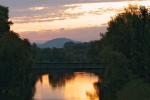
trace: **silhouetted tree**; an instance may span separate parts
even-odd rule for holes
[[[125,12],[118,15],[109,22],[109,25],[108,30],[104,36],[101,41],[103,41],[104,48],[107,47],[112,48],[112,50],[119,52],[120,52],[128,58],[126,59],[129,59],[131,65],[130,68],[136,73],[142,77],[146,79],[148,79],[150,76],[149,67],[148,67],[150,63],[150,40],[147,38],[150,38],[150,26],[149,21],[150,15],[147,9],[143,7],[141,8],[135,7],[131,7],[131,6],[125,10]]]
[[[32,55],[32,49],[30,44],[27,39],[22,40],[17,33],[10,31],[10,23],[8,20],[8,8],[1,6],[0,7],[0,98],[3,100],[11,100],[9,99],[16,100],[30,100],[28,99],[32,97],[28,97],[32,94],[30,78],[32,65],[33,60]]]
[[[120,90],[125,91],[121,89],[128,83],[128,82],[134,78],[140,78],[144,80],[149,81],[150,79],[150,41],[150,14],[148,9],[144,7],[141,7],[129,5],[129,7],[125,9],[125,11],[124,12],[119,14],[110,20],[109,24],[109,28],[108,26],[107,31],[100,41],[101,48],[99,50],[100,54],[101,62],[105,62],[106,70],[104,78],[105,79],[103,88],[104,92],[103,99],[106,100],[116,100],[117,96],[120,95],[116,93],[120,91]],[[122,97],[119,96],[121,99]]]
[[[9,17],[8,16],[8,8],[6,7],[0,6],[0,34],[4,34],[5,32],[9,32],[10,28],[10,24],[12,24],[12,22],[8,21]]]

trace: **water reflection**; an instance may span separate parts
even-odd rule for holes
[[[35,86],[36,90],[33,98],[35,99],[33,100],[99,100],[99,94],[98,90],[95,86],[94,84],[98,82],[99,82],[99,80],[98,76],[94,75],[94,74],[82,72],[77,72],[72,74],[69,78],[67,77],[64,78],[61,85],[60,84],[53,87],[53,83],[51,82],[50,75],[48,74],[42,75],[37,81]]]

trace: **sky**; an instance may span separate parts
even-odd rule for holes
[[[20,35],[20,37],[29,39],[32,42],[42,42],[53,39],[63,37],[69,38],[74,40],[86,42],[100,39],[100,32],[104,33],[106,31],[108,24],[109,20],[117,14],[123,11],[123,9],[129,5],[130,4],[135,4],[147,6],[150,6],[150,0],[98,0],[0,0],[0,5],[8,6],[10,11],[9,16],[10,14],[10,20],[14,23],[11,27],[11,31],[12,30],[16,32]]]

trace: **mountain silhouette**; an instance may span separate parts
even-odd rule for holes
[[[47,41],[46,42],[41,44],[37,44],[38,47],[41,48],[63,48],[65,43],[70,42],[77,43],[81,43],[79,41],[75,41],[67,38],[58,38],[54,39]]]

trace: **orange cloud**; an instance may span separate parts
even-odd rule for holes
[[[36,11],[44,10],[48,8],[49,7],[40,6],[36,6],[38,7],[33,7],[29,8],[29,10]]]

